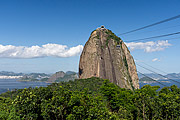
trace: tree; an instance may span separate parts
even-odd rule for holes
[[[137,109],[137,119],[143,118],[144,120],[148,119],[152,119],[156,113],[155,109],[156,107],[156,105],[154,99],[155,98],[157,94],[157,90],[161,87],[157,86],[154,86],[146,85],[144,86],[140,89],[136,90],[135,93],[134,100],[133,100],[135,105]]]

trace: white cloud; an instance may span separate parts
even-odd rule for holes
[[[46,57],[50,56],[59,57],[69,57],[78,55],[82,52],[83,46],[81,45],[77,45],[79,46],[69,48],[65,45],[53,44],[44,44],[46,45],[39,46],[35,45],[37,46],[25,47],[27,46],[21,46],[5,45],[7,46],[0,45],[0,58],[31,58]]]
[[[145,61],[141,60],[134,59],[135,62],[143,62]]]
[[[155,58],[151,60],[153,61],[151,62],[159,61],[161,61],[157,58]]]
[[[160,51],[164,50],[164,49],[169,47],[170,46],[172,45],[167,41],[169,40],[160,40],[162,41],[153,42],[155,41],[143,42],[135,42],[125,43],[127,46],[128,47],[131,49],[129,50],[142,49],[146,52],[153,52]]]

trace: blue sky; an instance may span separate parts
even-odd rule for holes
[[[175,16],[180,14],[180,0],[103,0],[37,0],[0,0],[0,71],[29,72],[38,72],[53,73],[61,70],[66,71],[70,70],[74,71],[78,71],[79,58],[79,54],[86,41],[87,41],[91,32],[98,27],[105,24],[105,27],[112,30],[115,34],[119,34],[128,31]],[[143,40],[140,46],[137,45],[134,49],[130,49],[135,60],[140,63],[142,61],[167,72],[174,72],[179,73],[180,59],[179,55],[180,47],[180,39],[171,39],[180,37],[179,35],[144,41]],[[178,19],[136,32],[129,34],[120,36],[125,42],[131,40],[176,32],[180,31],[180,18]],[[21,54],[15,54],[14,57],[10,54],[8,54],[14,50],[16,52],[21,50]],[[138,67],[138,70],[142,72],[148,72],[144,70]],[[153,43],[149,45],[145,42],[150,42]],[[166,41],[167,42],[162,45],[162,41]],[[150,47],[150,51],[147,51],[147,47]],[[53,52],[47,52],[52,49]],[[56,51],[60,49],[60,53]],[[161,42],[157,43],[159,39]],[[3,50],[5,53],[1,54]],[[39,51],[44,51],[40,53]]]

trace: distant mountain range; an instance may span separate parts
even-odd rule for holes
[[[54,74],[48,79],[47,78],[47,82],[57,82],[66,81],[66,82],[70,80],[73,80],[78,79],[78,74],[75,72],[71,71],[67,71],[66,73],[62,71],[58,71],[60,72],[57,72]]]
[[[145,74],[147,76],[139,75],[139,83],[143,83],[150,84],[148,83],[152,84],[150,83],[156,83],[156,81],[160,82],[164,84],[167,83],[166,86],[170,86],[170,82],[172,86],[172,84],[173,84],[177,85],[177,82],[179,82],[180,82],[180,73],[170,73],[166,75],[163,75],[164,77],[161,76],[156,74],[151,73]],[[177,81],[176,83],[175,81],[176,81]]]
[[[78,78],[78,74],[75,72],[71,71],[67,71],[66,73],[62,71],[57,72],[54,74],[37,73],[17,73],[5,71],[1,71],[0,74],[0,79],[19,79],[19,81],[36,81],[51,82],[49,83],[54,82],[67,81],[76,79]]]
[[[26,74],[22,73],[17,73],[6,71],[1,71],[0,74],[0,76],[24,76]]]
[[[154,80],[167,79],[165,78],[174,79],[180,79],[180,73],[170,73],[166,75],[162,75],[166,77],[163,77],[157,74],[151,73],[146,73],[148,74],[144,74],[147,76],[154,79]],[[144,77],[146,77],[140,74],[138,74],[139,78],[140,79]]]
[[[37,73],[18,73],[6,71],[1,71],[0,74],[0,79],[2,75],[3,76],[7,76],[7,78],[10,78],[10,76],[13,78],[12,76],[21,76],[20,79],[20,81],[36,81],[53,82],[67,81],[71,80],[78,79],[78,73],[77,73],[73,71],[69,71],[65,72],[61,71],[57,72],[54,74]],[[149,77],[154,79],[154,80],[158,80],[167,79],[163,77],[153,73],[145,73],[146,76],[149,76],[147,77],[143,76],[144,75],[138,74],[140,81],[152,81],[152,80],[148,78]],[[180,79],[180,73],[170,73],[166,75],[164,75],[164,76],[170,79]]]

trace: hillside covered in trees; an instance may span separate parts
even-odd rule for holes
[[[67,120],[95,119],[119,120],[120,119],[134,120],[149,119],[151,120],[154,119],[165,120],[163,119],[172,120],[180,120],[180,89],[174,85],[170,87],[165,87],[159,91],[159,86],[153,86],[147,85],[139,89],[133,91],[122,88],[112,83],[107,80],[102,79],[93,77],[88,79],[81,79],[73,81],[66,82],[54,83],[48,86],[49,87],[30,88],[16,90],[11,92],[7,92],[0,95],[0,119],[3,120]]]

